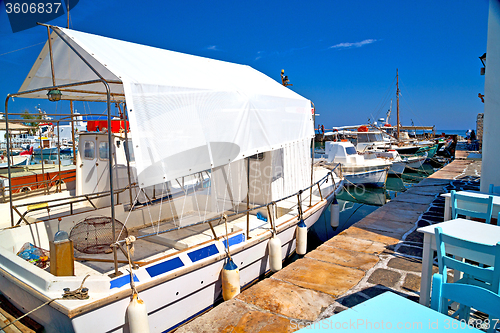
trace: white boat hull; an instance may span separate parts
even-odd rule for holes
[[[344,177],[348,185],[369,185],[377,187],[383,187],[386,181],[388,173],[388,167],[383,169],[374,170],[355,172],[357,173],[344,173]]]
[[[411,168],[416,169],[420,168],[426,160],[427,158],[427,153],[424,153],[426,154],[420,156],[416,156],[408,157],[407,160],[407,166]]]
[[[402,161],[400,162],[393,162],[389,170],[389,174],[402,175],[406,167],[406,163]]]

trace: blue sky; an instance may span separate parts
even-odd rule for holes
[[[397,67],[399,72],[401,94],[400,105],[402,124],[434,125],[439,129],[460,129],[475,128],[476,115],[484,110],[477,93],[484,93],[484,76],[479,75],[481,63],[478,57],[486,51],[488,0],[434,1],[421,0],[417,1],[357,1],[202,1],[115,1],[81,0],[71,12],[71,28],[82,31],[186,53],[248,65],[279,81],[281,68],[288,75],[294,91],[313,101],[319,114],[316,122],[327,127],[358,124],[385,115],[392,97],[393,101],[393,125],[395,121],[395,94],[394,81]],[[12,34],[2,0],[0,0],[0,95],[17,92],[47,38],[46,28],[38,27]],[[50,114],[56,110],[56,104],[47,101],[17,99],[9,105],[10,111],[34,110],[37,103]],[[66,15],[48,23],[66,27]],[[58,111],[69,111],[69,102],[58,102]],[[92,113],[104,112],[104,105],[90,105]],[[76,108],[81,112],[88,111],[89,105],[77,103]]]

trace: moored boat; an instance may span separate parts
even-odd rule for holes
[[[357,152],[353,144],[349,142],[326,142],[325,147],[325,152],[329,163],[340,163],[342,167],[342,173],[347,183],[355,185],[371,185],[377,187],[384,187],[388,172],[392,164],[392,162],[386,159],[378,158],[373,154],[361,154]]]
[[[18,93],[9,95],[44,99],[49,91],[63,99],[107,102],[108,130],[80,134],[76,168],[75,189],[13,202],[11,189],[9,203],[1,205],[4,229],[0,231],[0,291],[19,309],[27,311],[46,304],[29,316],[44,326],[46,332],[128,332],[130,327],[126,315],[131,296],[139,296],[147,307],[147,319],[151,333],[171,331],[210,308],[221,299],[224,287],[220,271],[231,261],[239,270],[239,287],[245,288],[296,251],[300,228],[311,228],[344,184],[337,167],[314,167],[311,159],[310,146],[314,131],[310,101],[250,67],[173,52],[50,26],[52,34]],[[113,133],[111,126],[111,95],[114,102],[121,104],[130,122],[130,132]],[[49,77],[50,58],[56,59],[55,77]],[[82,76],[77,79],[64,76],[68,68]],[[271,240],[282,244],[276,247],[270,247]],[[66,82],[57,87],[53,82]]]

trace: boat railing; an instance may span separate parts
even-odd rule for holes
[[[194,223],[188,225],[180,226],[147,234],[136,236],[136,239],[142,239],[177,230],[184,228],[191,227],[203,224],[209,224],[210,227],[215,239],[218,239],[213,227],[212,222],[220,221],[224,218],[229,219],[236,216],[246,214],[247,215],[260,209],[267,209],[268,213],[268,220],[271,226],[271,228],[275,233],[275,225],[271,213],[277,203],[287,200],[293,197],[297,197],[297,206],[293,206],[298,208],[298,219],[302,219],[302,205],[307,202],[309,197],[302,198],[302,194],[317,187],[319,192],[319,195],[322,201],[333,193],[336,185],[335,181],[334,172],[337,176],[342,177],[341,165],[340,163],[335,165],[324,177],[309,186],[283,198],[260,205],[241,211],[228,214],[221,214],[219,216]],[[333,185],[332,191],[325,196],[321,193],[321,185],[328,182],[330,178]],[[126,241],[124,240],[115,242],[121,246]],[[247,235],[249,235],[249,231],[248,218],[247,221]],[[311,207],[312,203],[308,206]]]
[[[62,184],[66,183],[72,180],[76,177],[72,174],[73,170],[64,170],[50,178],[48,173],[36,175],[44,179],[40,180],[37,180],[33,182],[13,185],[6,185],[2,182],[0,182],[1,202],[7,202],[9,201],[8,191],[12,191],[13,195],[18,199],[28,197],[32,195],[38,195],[42,192],[49,195],[53,187],[56,187],[55,192],[62,191]],[[16,178],[12,177],[11,181]]]
[[[89,210],[97,210],[104,207],[97,207],[93,201],[102,198],[109,197],[110,195],[109,191],[104,191],[102,192],[73,196],[70,198],[59,198],[32,203],[28,203],[16,205],[12,206],[13,210],[18,214],[20,218],[16,224],[17,225],[24,221],[25,223],[30,224],[26,216],[30,213],[42,210],[50,210],[61,207],[65,206],[69,206],[69,215],[72,215],[74,211],[74,205],[78,203],[84,202],[88,202],[93,208]],[[119,189],[114,189],[114,194],[117,195],[124,192],[129,189],[129,185],[127,187]],[[21,213],[22,208],[26,208],[26,212]]]
[[[302,206],[309,201],[309,207],[313,206],[310,197],[316,187],[321,201],[330,196],[335,190],[336,184],[334,174],[340,178],[342,178],[341,164],[339,163],[332,167],[328,173],[318,181],[299,191],[274,201],[269,202],[265,204],[254,206],[245,210],[231,213],[225,215],[227,219],[247,214],[248,217],[251,212],[255,212],[260,209],[264,209],[268,211],[268,220],[271,225],[271,229],[275,228],[271,212],[275,212],[275,208],[278,203],[289,199],[293,197],[297,197],[297,204],[291,208],[298,209],[298,218],[300,219],[302,215]],[[30,224],[28,220],[28,214],[38,211],[45,210],[49,211],[64,206],[69,206],[69,215],[73,214],[75,204],[83,202],[88,202],[93,207],[89,210],[96,210],[104,207],[98,207],[91,201],[110,196],[110,191],[102,191],[104,192],[80,195],[69,198],[60,198],[42,201],[34,203],[27,203],[12,206],[14,211],[19,215],[19,219],[16,224],[17,226],[23,222]],[[208,223],[216,240],[218,238],[213,227],[212,222],[221,221],[223,214],[222,215],[183,226],[179,226],[153,233],[137,236],[137,239],[145,238],[185,228]],[[321,185],[328,182],[330,178],[333,184],[331,193],[324,195],[321,189]],[[123,188],[113,190],[114,195],[118,195],[129,189],[129,186]],[[247,218],[247,236],[249,233],[249,227]],[[139,187],[134,182],[133,187]],[[119,241],[120,246],[124,241]],[[24,207],[26,211],[21,213]],[[302,196],[305,192],[306,196]]]

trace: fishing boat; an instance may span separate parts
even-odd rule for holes
[[[401,175],[404,171],[408,163],[408,161],[402,158],[400,154],[396,150],[392,149],[386,149],[374,148],[376,149],[371,149],[364,155],[373,154],[378,158],[387,159],[391,164],[389,171],[389,174],[396,175]]]
[[[140,325],[141,332],[169,332],[209,309],[218,301],[234,297],[239,291],[270,272],[279,270],[283,261],[294,253],[305,254],[307,229],[313,225],[344,185],[338,166],[314,166],[309,148],[315,131],[310,101],[250,67],[155,48],[47,25],[50,36],[19,92],[8,96],[36,98],[106,102],[108,116],[107,128],[79,134],[75,189],[14,201],[10,190],[10,201],[0,206],[4,228],[0,231],[0,292],[23,313],[41,307],[28,315],[43,326],[46,332],[129,332],[131,325]],[[120,108],[120,119],[130,123],[130,131],[113,132],[111,125],[111,101]],[[133,306],[142,307],[139,315]],[[9,115],[6,102],[7,125]]]
[[[10,159],[10,165],[14,167],[25,166],[29,165],[31,160],[31,155],[17,155],[15,156],[11,156]],[[6,160],[7,158],[1,154],[0,159],[0,169],[4,169],[8,168],[8,163]]]
[[[427,159],[428,155],[427,151],[422,154],[406,155],[401,155],[401,156],[406,163],[406,167],[410,170],[416,170],[420,168],[424,163]]]
[[[389,170],[392,164],[392,162],[387,159],[378,158],[373,154],[359,154],[351,142],[325,142],[325,153],[328,163],[340,163],[342,168],[342,172],[347,184],[354,185],[369,185],[377,187],[383,187],[385,184]]]

